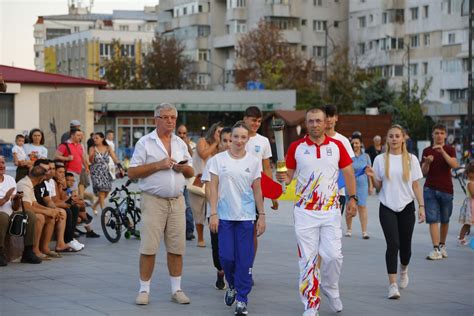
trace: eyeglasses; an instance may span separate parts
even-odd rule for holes
[[[159,119],[167,120],[176,121],[177,119],[177,117],[175,116],[156,116],[156,118],[161,118]]]

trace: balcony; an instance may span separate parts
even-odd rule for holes
[[[282,31],[283,37],[288,43],[293,44],[300,44],[302,41],[302,35],[301,31],[297,30],[284,30]]]
[[[267,4],[269,5],[265,5],[264,12],[264,16],[277,17],[296,17],[296,16],[292,14],[291,5],[279,4]]]
[[[228,9],[226,12],[226,19],[227,21],[238,20],[247,20],[247,13],[245,8],[234,8],[232,9]]]
[[[209,19],[209,13],[200,13],[196,14],[188,15],[173,18],[171,27],[174,29],[190,26],[197,25],[208,25],[210,24]]]
[[[207,37],[199,37],[201,38],[193,39],[187,39],[183,41],[187,49],[209,49],[209,38]]]
[[[213,38],[213,46],[214,48],[218,48],[235,47],[237,44],[240,37],[240,33],[236,33],[232,34],[229,34],[221,36],[217,36]]]

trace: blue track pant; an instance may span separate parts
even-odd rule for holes
[[[252,284],[252,268],[254,252],[253,236],[254,226],[254,221],[234,221],[220,220],[218,229],[219,247],[219,258],[225,274],[226,279],[230,287],[235,289],[237,292],[236,300],[247,303],[248,301],[247,297],[251,290]]]

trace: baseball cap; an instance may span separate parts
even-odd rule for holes
[[[81,122],[78,120],[73,120],[71,121],[70,122],[70,127],[79,126],[81,125]]]

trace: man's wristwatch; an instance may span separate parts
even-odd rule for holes
[[[350,199],[354,199],[357,203],[358,201],[358,197],[355,195],[350,195],[349,197],[349,201]]]

